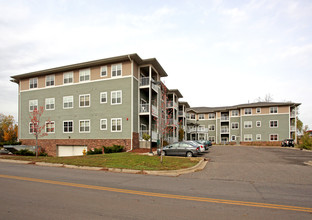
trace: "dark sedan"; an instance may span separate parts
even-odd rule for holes
[[[168,155],[183,156],[190,157],[198,155],[200,153],[200,149],[199,146],[196,145],[189,142],[177,142],[179,143],[174,143],[163,147],[163,148],[162,152],[161,149],[157,149],[158,156],[162,154],[163,156]]]

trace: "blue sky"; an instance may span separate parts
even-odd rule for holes
[[[192,1],[135,1],[55,0],[51,1],[17,0],[0,1],[0,84],[2,91],[0,98],[2,104],[0,112],[17,116],[17,85],[10,82],[10,76],[53,67],[132,53],[138,53],[143,59],[156,57],[169,76],[163,79],[169,88],[179,90],[191,106],[225,106],[253,102],[270,94],[274,101],[289,101],[302,103],[299,118],[312,129],[312,73],[312,1],[308,0],[294,1],[290,0],[224,1],[220,0]]]

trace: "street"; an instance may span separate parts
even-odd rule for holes
[[[209,153],[202,155],[208,158],[209,162],[203,171],[182,175],[178,177],[151,176],[147,175],[112,173],[104,171],[91,171],[9,163],[0,163],[0,205],[1,219],[191,219],[312,219],[312,166],[306,166],[303,162],[312,161],[312,153],[288,148],[263,147],[223,146],[213,146]]]

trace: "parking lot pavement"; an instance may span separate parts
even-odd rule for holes
[[[187,177],[214,180],[241,181],[272,183],[295,184],[312,184],[312,166],[305,165],[305,162],[312,161],[312,152],[299,150],[291,148],[271,147],[245,146],[214,146],[202,157],[206,157],[209,161],[205,169],[201,172],[183,175],[186,179]]]

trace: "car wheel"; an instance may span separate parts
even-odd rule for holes
[[[165,151],[161,151],[161,155],[164,156],[166,156],[166,152]]]
[[[191,152],[187,152],[186,155],[186,157],[192,157],[193,155],[193,153]]]

